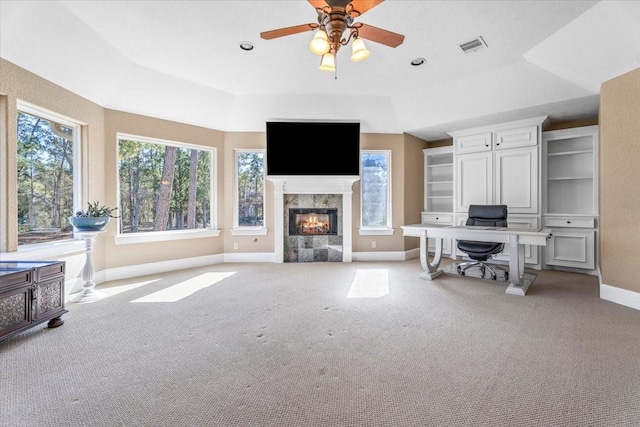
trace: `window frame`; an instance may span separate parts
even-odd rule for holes
[[[250,148],[238,148],[233,150],[233,157],[234,161],[233,176],[234,183],[233,192],[233,225],[231,229],[231,235],[245,235],[249,236],[254,235],[267,235],[268,229],[266,226],[267,214],[266,191],[266,149]],[[238,166],[238,157],[240,153],[262,153],[263,167],[263,225],[261,226],[239,226],[239,189]]]
[[[19,99],[16,102],[16,113],[15,118],[17,127],[17,116],[20,112],[41,118],[61,124],[72,129],[73,135],[72,144],[73,154],[72,158],[73,164],[73,182],[72,186],[73,192],[72,212],[76,212],[82,209],[84,205],[84,195],[82,153],[82,123],[78,121],[56,112]],[[22,253],[40,251],[49,254],[53,247],[58,247],[63,244],[81,240],[74,231],[71,238],[58,240],[52,242],[17,245],[17,250]],[[17,220],[15,226],[17,229]]]
[[[360,185],[360,220],[359,235],[393,235],[394,231],[392,219],[392,150],[361,150],[360,157],[360,166],[361,170]],[[387,198],[386,209],[386,225],[381,227],[369,226],[364,226],[363,221],[364,217],[363,213],[364,209],[364,173],[363,162],[366,154],[386,154],[387,160],[387,169],[388,173],[386,197]]]
[[[116,160],[116,192],[118,209],[120,212],[120,180],[119,157],[119,148],[120,140],[132,140],[137,142],[154,144],[159,145],[168,145],[188,149],[195,149],[209,152],[210,158],[210,198],[211,226],[207,228],[140,232],[134,233],[122,233],[119,220],[116,233],[114,240],[116,245],[156,242],[180,240],[198,238],[217,237],[221,234],[218,226],[217,203],[217,148],[190,143],[186,143],[162,138],[149,137],[121,132],[117,132],[115,148],[116,154],[115,158]]]

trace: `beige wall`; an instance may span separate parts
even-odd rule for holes
[[[640,283],[638,276],[640,237],[640,223],[638,219],[640,212],[640,68],[606,82],[601,87],[599,126],[600,160],[600,265],[603,284],[640,293]]]
[[[404,213],[403,224],[415,224],[421,222],[421,213],[424,209],[424,156],[423,149],[427,148],[428,143],[411,135],[404,134],[405,161],[403,166],[404,170],[404,187],[403,196],[405,213]],[[404,250],[419,248],[419,240],[414,237],[409,237],[404,239]]]
[[[394,234],[390,236],[374,235],[376,236],[366,235],[360,236],[359,231],[361,216],[360,208],[361,204],[360,191],[360,181],[356,181],[353,186],[353,198],[352,202],[353,216],[352,231],[353,241],[352,252],[383,252],[403,250],[403,237],[400,225],[404,224],[404,197],[403,190],[405,179],[403,170],[405,159],[403,135],[395,134],[371,134],[363,133],[360,137],[361,150],[391,150],[392,174],[391,178],[392,188],[392,226],[395,230]],[[376,248],[372,248],[372,242],[376,241]]]
[[[224,161],[225,165],[224,182],[224,198],[218,198],[223,201],[225,221],[221,225],[224,235],[224,253],[273,253],[275,249],[273,207],[274,201],[273,187],[270,181],[265,182],[265,226],[269,233],[265,236],[231,236],[231,230],[233,225],[235,182],[235,152],[239,149],[265,149],[266,137],[265,132],[226,132],[224,139]],[[238,250],[234,249],[234,243],[238,243]]]
[[[107,204],[113,206],[118,205],[118,197],[116,185],[117,179],[117,133],[121,133],[216,148],[216,179],[218,200],[223,200],[225,196],[223,181],[225,171],[224,152],[224,132],[133,114],[111,110],[105,110],[105,145],[106,149],[104,159],[107,186],[105,194]],[[105,268],[113,268],[218,254],[223,253],[223,236],[217,237],[177,240],[159,242],[116,245],[113,238],[105,239],[107,256]],[[226,220],[224,205],[217,204],[218,227],[222,227]],[[106,237],[114,237],[116,230],[116,224],[113,220]]]

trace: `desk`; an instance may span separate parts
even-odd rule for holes
[[[508,294],[525,295],[530,284],[524,280],[524,245],[546,246],[546,242],[551,236],[550,230],[544,229],[534,229],[507,227],[450,226],[444,226],[424,224],[401,225],[405,237],[420,237],[420,259],[424,271],[419,277],[430,281],[443,274],[443,270],[439,269],[442,253],[442,238],[452,238],[458,240],[468,240],[488,242],[504,243],[509,249],[509,286],[506,291]],[[435,252],[432,263],[428,259],[428,238],[436,238]]]

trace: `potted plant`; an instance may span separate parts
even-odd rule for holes
[[[108,223],[111,218],[118,218],[114,213],[118,208],[111,208],[104,205],[100,206],[99,202],[88,203],[86,211],[77,211],[74,216],[70,216],[68,219],[77,231],[101,231]]]

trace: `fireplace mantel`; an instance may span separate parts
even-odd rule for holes
[[[275,263],[284,263],[284,194],[342,194],[342,202],[343,222],[342,226],[343,234],[343,262],[352,262],[352,189],[353,183],[359,180],[360,176],[275,176],[271,175],[266,178],[274,184],[274,215]]]

